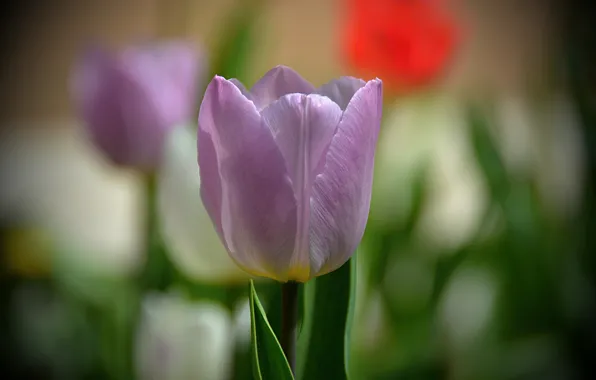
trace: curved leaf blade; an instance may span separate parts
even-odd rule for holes
[[[251,337],[251,347],[252,353],[254,378],[260,380],[292,380],[294,379],[287,360],[277,338],[274,333],[269,323],[264,309],[255,290],[253,281],[251,279],[250,284]]]

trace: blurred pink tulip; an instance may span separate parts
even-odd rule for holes
[[[169,130],[191,120],[196,116],[194,112],[197,102],[197,83],[203,68],[200,55],[191,46],[181,42],[170,42],[158,44],[134,46],[115,54],[99,49],[86,52],[74,67],[72,88],[75,103],[93,142],[114,164],[140,169],[146,171],[153,171],[160,162],[165,136]]]

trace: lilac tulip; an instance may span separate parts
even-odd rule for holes
[[[382,112],[382,82],[377,79],[367,82],[346,76],[316,89],[290,68],[280,66],[271,70],[248,91],[235,79],[229,80],[216,76],[208,86],[199,113],[198,157],[201,179],[201,196],[206,209],[220,237],[231,257],[243,269],[253,275],[267,277],[283,282],[292,280],[302,282],[337,269],[349,259],[362,238],[369,211],[375,150]]]
[[[95,145],[115,164],[150,171],[154,170],[160,162],[165,137],[168,131],[182,123],[192,120],[195,116],[197,82],[202,64],[197,53],[192,47],[181,42],[171,42],[162,44],[131,47],[115,55],[98,49],[86,52],[75,67],[73,78],[73,92],[75,103],[86,125],[87,131]]]

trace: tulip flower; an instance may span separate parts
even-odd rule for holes
[[[113,54],[97,49],[86,53],[75,67],[73,78],[73,93],[75,102],[84,121],[89,135],[96,146],[115,164],[150,171],[156,168],[161,158],[163,141],[169,130],[195,117],[197,79],[201,65],[198,54],[189,46],[182,43],[173,42],[156,45],[131,47],[117,54]]]
[[[248,91],[239,81],[216,76],[208,86],[199,113],[198,150],[202,200],[219,236],[233,260],[242,268],[253,275],[267,277],[283,282],[292,280],[302,282],[337,269],[349,259],[361,240],[369,213],[375,150],[382,112],[382,82],[377,79],[367,82],[351,77],[344,77],[330,82],[317,89],[289,68],[280,66],[271,70]]]

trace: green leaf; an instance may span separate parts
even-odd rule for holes
[[[277,338],[274,333],[267,319],[267,316],[255,290],[253,281],[251,279],[250,284],[251,333],[251,345],[253,361],[253,370],[255,379],[260,380],[294,380],[293,376],[287,360]]]
[[[355,254],[349,261],[336,271],[309,281],[304,287],[304,317],[298,341],[298,362],[297,366],[298,378],[311,380],[322,379],[347,379],[349,363],[349,341],[355,301],[356,259]]]
[[[510,180],[504,163],[498,148],[495,143],[490,133],[490,122],[488,114],[479,106],[474,105],[469,107],[468,114],[468,122],[472,145],[479,165],[482,170],[493,197],[496,200],[501,204],[505,203],[509,194],[510,188]]]
[[[429,197],[429,166],[427,162],[424,162],[420,167],[416,173],[411,184],[412,190],[412,198],[411,200],[412,204],[403,228],[406,235],[410,236],[418,223],[421,217],[423,209]]]

